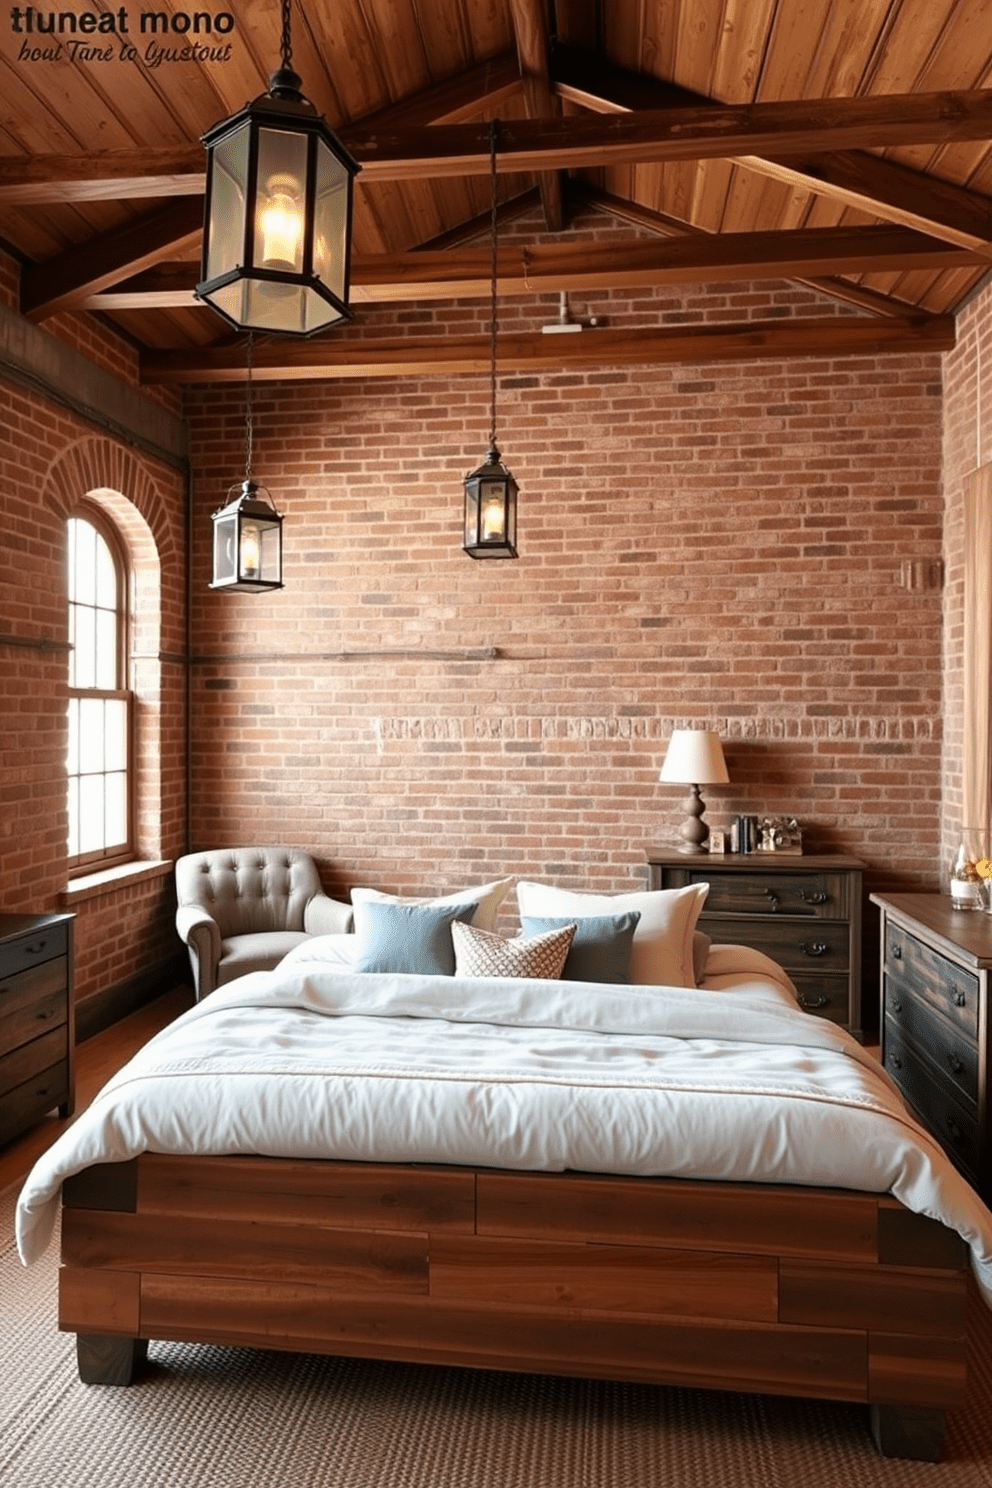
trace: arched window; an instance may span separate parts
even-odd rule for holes
[[[68,519],[68,583],[70,656],[68,702],[68,865],[71,873],[125,861],[133,855],[131,796],[131,694],[127,686],[127,571],[113,529],[89,509]]]

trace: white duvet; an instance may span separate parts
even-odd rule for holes
[[[17,1246],[26,1265],[43,1253],[51,1237],[63,1178],[94,1163],[124,1161],[144,1152],[263,1155],[393,1162],[408,1161],[836,1186],[893,1194],[908,1207],[953,1227],[969,1245],[979,1286],[992,1306],[992,1215],[910,1114],[886,1075],[850,1035],[796,1007],[788,979],[758,952],[714,947],[702,989],[605,985],[577,982],[356,974],[305,952],[275,972],[251,974],[214,993],[157,1036],[120,1072],[34,1167],[19,1196]]]

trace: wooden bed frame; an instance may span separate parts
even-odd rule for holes
[[[966,1249],[957,1235],[887,1196],[832,1189],[460,1168],[234,1157],[142,1156],[130,1162],[90,1168],[64,1182],[59,1327],[76,1333],[80,1378],[87,1383],[127,1384],[153,1338],[865,1402],[870,1407],[873,1435],[883,1454],[937,1460],[946,1410],[964,1402]]]

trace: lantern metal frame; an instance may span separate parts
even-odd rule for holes
[[[271,504],[270,493],[252,479],[253,434],[252,337],[249,333],[246,394],[245,479],[229,488],[225,505],[213,513],[212,581],[209,588],[229,592],[258,593],[282,588],[282,517]]]
[[[351,316],[348,304],[353,181],[360,168],[301,90],[301,79],[291,66],[290,0],[282,0],[281,66],[270,78],[269,91],[202,135],[207,161],[201,279],[194,292],[236,329],[309,337]],[[290,242],[293,258],[261,259],[264,231],[261,214],[266,199],[283,221],[282,247]]]
[[[490,405],[489,446],[485,463],[464,477],[464,551],[474,559],[517,559],[516,531],[518,484],[503,462],[496,440],[497,368],[498,318],[497,314],[498,226],[496,153],[497,149],[498,120],[493,119],[490,126],[491,259],[490,306]]]

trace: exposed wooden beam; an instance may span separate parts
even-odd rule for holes
[[[535,294],[780,278],[814,274],[973,267],[984,262],[981,255],[889,225],[854,228],[828,228],[753,234],[694,235],[651,242],[637,238],[603,245],[538,244],[500,248],[498,255],[498,287],[500,294]],[[462,248],[453,250],[353,257],[351,267],[351,299],[355,303],[483,298],[490,294],[490,249]],[[158,307],[194,305],[193,291],[198,275],[198,266],[173,264],[85,300],[85,308],[133,309],[148,305],[156,295]]]
[[[81,306],[90,295],[159,261],[173,257],[198,241],[202,233],[203,200],[195,196],[180,199],[113,232],[71,249],[57,258],[24,269],[21,283],[21,312],[34,321],[40,321],[60,312]]]
[[[550,84],[544,9],[542,0],[510,0],[510,11],[514,29],[527,117],[536,118],[559,116],[561,111],[560,102],[552,92]],[[555,169],[540,173],[539,184],[546,226],[550,232],[561,232],[565,225],[564,191],[561,173]]]
[[[822,151],[823,141],[807,156],[741,157],[735,163],[793,186],[831,197],[857,209],[970,248],[984,248],[992,239],[992,198],[863,151]],[[553,57],[553,86],[562,98],[598,113],[623,113],[655,108],[720,107],[717,100],[617,67],[577,48],[558,46]]]
[[[512,120],[501,122],[497,168],[500,174],[654,161],[741,157],[756,154],[773,157],[822,155],[823,139],[830,138],[838,150],[987,139],[992,137],[992,90],[893,95],[874,98],[807,100],[736,106],[719,105],[552,119]],[[489,173],[490,165],[489,124],[475,122],[398,129],[354,124],[338,131],[341,140],[363,166],[358,183]],[[26,204],[22,190],[33,183],[35,202],[82,198],[92,185],[114,176],[117,197],[134,190],[143,177],[161,182],[182,172],[181,157],[173,150],[150,149],[132,152],[108,152],[83,158],[60,156],[0,159],[0,204]],[[203,190],[203,156],[198,146],[185,147],[188,190]]]
[[[550,168],[605,167],[629,162],[733,158],[755,154],[779,156],[821,152],[826,137],[839,149],[944,143],[992,138],[992,89],[848,99],[801,100],[734,106],[721,105],[535,120],[510,120],[500,124],[499,169],[506,172],[537,171]],[[357,125],[341,133],[342,140],[361,163],[366,180],[481,174],[489,169],[489,126],[470,123],[396,132],[364,129]]]
[[[603,327],[568,336],[546,336],[541,333],[503,333],[498,340],[498,364],[504,376],[539,370],[586,369],[619,366],[812,357],[822,358],[949,350],[954,345],[955,331],[953,316],[910,316],[871,321],[848,317],[622,330]],[[327,339],[255,343],[252,360],[253,381],[278,381],[458,375],[488,372],[490,363],[489,336],[367,339],[347,334]],[[142,352],[140,366],[143,384],[239,383],[247,378],[247,361],[242,343],[178,352]]]

